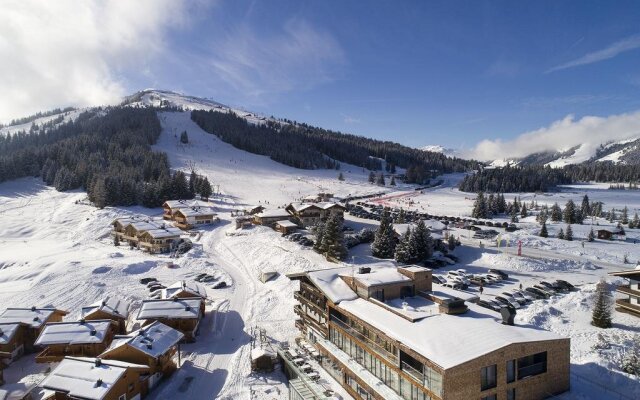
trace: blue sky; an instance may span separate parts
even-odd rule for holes
[[[524,133],[548,127],[572,114],[577,121],[586,116],[606,117],[640,111],[640,5],[634,1],[546,1],[524,2],[502,1],[275,1],[233,1],[207,2],[143,2],[133,11],[123,6],[107,11],[98,3],[86,15],[125,12],[145,21],[143,28],[127,26],[129,45],[100,31],[110,27],[101,21],[89,29],[110,48],[95,50],[105,72],[96,76],[96,96],[81,95],[77,103],[98,101],[114,93],[123,94],[149,87],[176,90],[261,112],[352,133],[396,141],[412,146],[434,144],[467,149],[486,139],[509,141]],[[73,104],[73,96],[61,99]],[[66,28],[53,26],[56,32]]]

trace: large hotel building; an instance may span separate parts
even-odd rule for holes
[[[570,389],[570,340],[534,327],[509,324],[508,319],[465,300],[463,294],[432,284],[431,269],[415,266],[398,267],[374,266],[366,268],[343,267],[288,275],[291,279],[298,280],[301,285],[294,295],[299,303],[295,306],[296,324],[302,336],[318,350],[322,366],[356,399],[413,400],[441,399],[446,400],[494,400],[543,399]]]

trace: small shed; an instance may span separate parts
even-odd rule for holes
[[[254,348],[251,352],[251,365],[252,371],[257,372],[272,372],[277,364],[277,356],[272,352],[263,348]]]
[[[280,274],[276,271],[268,269],[266,269],[261,272],[260,277],[260,281],[264,283],[273,279],[279,275]]]
[[[617,229],[600,229],[597,231],[597,235],[598,239],[609,240],[619,240],[626,235],[625,234],[624,232]]]
[[[280,220],[282,221],[277,221],[275,225],[275,229],[285,235],[294,232],[298,227],[296,224],[288,220]]]

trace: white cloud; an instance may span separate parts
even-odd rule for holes
[[[7,0],[0,4],[0,121],[60,106],[93,105],[115,103],[126,93],[125,76],[132,72],[150,74],[150,62],[165,50],[165,35],[168,29],[185,25],[187,11],[184,1],[160,0],[119,0],[109,1],[89,0],[83,1],[63,0],[47,1],[25,0]]]
[[[270,34],[259,33],[248,25],[243,24],[212,41],[208,62],[218,76],[221,83],[227,85],[234,91],[238,92],[243,100],[262,102],[268,96],[287,92],[296,89],[306,89],[334,80],[346,61],[344,51],[332,35],[316,28],[303,19],[295,18],[287,21],[281,30]]]
[[[584,151],[594,151],[602,143],[636,137],[640,137],[640,111],[623,114],[606,117],[586,116],[577,120],[572,114],[561,120],[553,122],[550,126],[521,134],[516,139],[505,141],[499,140],[484,140],[477,144],[475,148],[466,152],[465,156],[485,161],[498,159],[523,157],[533,153],[546,151],[565,150],[578,145],[584,145]]]
[[[343,118],[343,122],[347,124],[356,124],[361,123],[361,119],[350,115],[345,114],[341,114]]]
[[[595,63],[615,57],[621,53],[640,48],[640,35],[635,35],[616,42],[603,49],[589,53],[581,57],[554,67],[545,72],[548,73],[575,67]]]

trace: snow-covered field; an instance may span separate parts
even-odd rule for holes
[[[266,157],[240,151],[201,130],[186,113],[166,112],[160,114],[163,131],[156,148],[167,153],[173,168],[187,170],[193,167],[207,177],[219,192],[212,201],[222,218],[219,224],[205,228],[200,238],[194,236],[194,249],[175,261],[179,268],[167,268],[168,255],[150,255],[124,246],[115,247],[109,237],[110,223],[116,217],[134,213],[158,215],[162,210],[137,207],[96,209],[82,202],[87,196],[81,192],[60,193],[31,178],[0,184],[0,308],[53,305],[70,311],[69,319],[77,317],[81,307],[110,294],[130,300],[133,326],[138,304],[149,292],[138,280],[151,275],[166,284],[191,277],[198,272],[209,272],[232,284],[226,289],[207,288],[212,301],[207,306],[208,313],[196,343],[183,346],[182,368],[150,394],[152,399],[194,398],[259,399],[288,399],[284,377],[279,372],[264,376],[250,374],[250,327],[263,327],[276,342],[290,341],[296,336],[293,291],[297,285],[283,276],[289,272],[334,266],[312,251],[287,240],[268,228],[256,227],[236,232],[229,212],[242,206],[264,204],[268,207],[280,207],[296,199],[323,191],[342,196],[380,192],[380,187],[367,183],[368,172],[358,167],[342,164],[345,181],[337,181],[338,170],[303,171],[278,164]],[[562,278],[579,285],[580,291],[536,303],[518,311],[517,322],[534,324],[572,338],[572,391],[561,398],[620,398],[606,389],[615,383],[617,390],[639,394],[640,382],[618,371],[615,364],[624,348],[640,330],[638,319],[615,312],[613,329],[603,331],[590,326],[590,308],[596,282],[610,270],[625,268],[620,263],[620,254],[628,253],[632,263],[640,259],[640,244],[600,242],[581,244],[537,237],[535,221],[525,220],[524,229],[501,237],[513,245],[522,240],[525,254],[535,258],[519,257],[490,248],[479,249],[474,242],[455,250],[461,262],[435,272],[443,275],[447,269],[465,268],[470,272],[485,271],[488,266],[508,270],[513,279],[501,287],[486,289],[484,296],[537,280]],[[397,196],[380,200],[384,204],[420,209],[432,214],[468,216],[475,196],[454,189],[462,175],[449,175],[441,186],[418,192],[409,187],[387,188]],[[637,193],[608,191],[588,186],[566,188],[561,192],[548,195],[521,195],[522,200],[564,204],[570,198],[579,202],[586,191],[592,200],[605,201],[605,209],[627,205],[632,211],[640,205]],[[22,378],[26,370],[33,373],[32,357],[26,357],[4,372],[10,382],[39,380],[41,373]],[[352,250],[353,262],[360,264],[373,261],[366,245]],[[261,283],[257,276],[265,269],[277,270],[281,275],[269,282]],[[375,226],[375,222],[348,217],[346,222],[356,227]],[[593,350],[600,335],[612,344],[609,350]],[[574,226],[575,237],[585,236],[587,227]],[[187,130],[189,144],[179,144],[180,132]],[[549,225],[551,235],[562,225]]]

